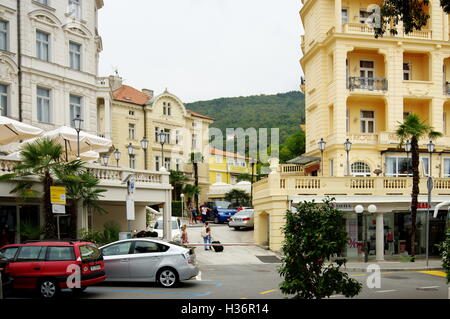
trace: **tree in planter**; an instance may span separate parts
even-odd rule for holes
[[[41,197],[43,203],[45,223],[44,232],[46,238],[56,238],[56,224],[52,208],[50,197],[50,188],[54,182],[53,178],[55,171],[61,168],[64,164],[61,160],[63,153],[62,146],[50,139],[46,138],[42,138],[33,143],[27,144],[23,147],[20,153],[22,160],[14,169],[14,173],[2,176],[1,181],[17,179],[16,187],[10,192],[19,194],[22,198],[32,198]],[[38,177],[43,186],[43,190],[42,194],[33,189],[34,181],[29,179],[31,177]]]
[[[330,261],[333,255],[341,253],[347,241],[347,235],[345,231],[343,213],[334,207],[331,199],[326,199],[323,204],[317,204],[313,202],[300,203],[297,207],[297,212],[288,211],[286,215],[286,223],[283,229],[285,237],[282,248],[283,257],[279,273],[285,279],[280,285],[281,291],[285,294],[290,294],[300,299],[320,299],[336,294],[342,294],[347,297],[354,297],[361,291],[362,285],[357,281],[350,278],[348,274],[340,271],[340,267],[346,263],[345,259],[336,260],[336,264],[324,265],[325,260]]]
[[[396,135],[400,138],[400,147],[408,140],[410,140],[411,146],[412,169],[413,175],[413,181],[411,197],[411,261],[414,261],[416,252],[415,241],[416,243],[416,221],[418,201],[420,179],[419,166],[419,140],[423,137],[427,136],[431,141],[442,136],[442,133],[433,130],[433,128],[422,121],[420,119],[416,114],[409,114],[405,119],[403,123],[400,124],[396,131]]]
[[[189,180],[189,178],[183,173],[185,172],[170,170],[170,178],[169,176],[170,183],[173,187],[173,200],[180,200],[180,196],[182,192],[183,185],[185,185]]]
[[[232,189],[232,190],[226,193],[224,197],[225,201],[227,201],[236,204],[236,206],[250,206],[250,195],[245,192],[244,190],[236,189]]]
[[[193,199],[200,194],[201,191],[199,187],[198,187],[194,185],[189,184],[185,185],[182,191],[186,195],[187,199],[187,206],[190,206],[192,202]]]
[[[439,250],[443,261],[442,265],[447,274],[447,284],[449,284],[450,282],[450,227],[447,231],[447,233],[446,240],[442,243],[439,246]]]

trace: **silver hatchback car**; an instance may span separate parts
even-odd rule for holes
[[[230,218],[228,225],[231,227],[235,228],[237,230],[241,228],[254,228],[254,210],[252,209],[244,209],[235,214],[234,216]]]
[[[194,250],[176,244],[158,240],[145,238],[138,238],[119,241],[100,247],[104,257],[104,264],[107,280],[108,281],[158,282],[163,287],[169,288],[175,286],[181,281],[188,280],[198,275],[199,271]]]

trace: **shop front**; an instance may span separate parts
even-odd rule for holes
[[[26,205],[4,204],[0,204],[0,247],[6,244],[15,243],[29,239],[36,239],[35,237],[40,235],[41,224],[40,207],[39,205]]]

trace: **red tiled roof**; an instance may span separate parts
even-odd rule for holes
[[[125,85],[123,85],[123,86],[113,92],[113,95],[114,99],[119,101],[136,104],[139,105],[145,105],[151,98],[151,97],[144,93],[132,87]]]
[[[195,112],[191,110],[187,110],[187,112],[191,114],[191,116],[192,116],[196,117],[210,120],[214,121],[216,119],[200,114]]]

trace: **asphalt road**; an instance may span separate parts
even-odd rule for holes
[[[282,294],[278,286],[282,280],[278,274],[277,270],[280,264],[271,252],[249,244],[252,240],[253,230],[236,231],[225,226],[218,226],[214,225],[212,230],[214,238],[224,243],[241,243],[243,246],[226,246],[224,252],[205,251],[202,245],[196,249],[197,258],[201,272],[197,278],[181,283],[179,287],[171,289],[164,289],[153,283],[103,283],[99,285],[90,287],[78,298],[89,299],[251,299],[278,299],[290,297]],[[389,272],[381,273],[381,284],[379,288],[369,289],[366,284],[369,274],[352,272],[350,276],[363,284],[363,291],[355,298],[372,299],[449,299],[449,287],[446,283],[443,272],[423,272],[406,271],[404,272]],[[189,228],[189,242],[194,243],[201,243],[200,227]],[[77,298],[69,291],[64,291],[61,298],[68,299]],[[26,293],[16,293],[13,298],[28,298],[34,296]],[[345,299],[340,295],[334,295],[332,299]]]

